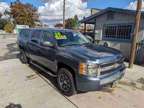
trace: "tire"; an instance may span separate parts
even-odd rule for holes
[[[29,62],[29,61],[24,51],[22,50],[20,50],[20,57],[19,57],[21,62],[24,64],[28,64]]]
[[[69,70],[64,68],[61,68],[60,70],[59,68],[57,80],[58,86],[62,94],[66,95],[67,96],[71,96],[77,93],[76,92],[74,81],[73,76]]]

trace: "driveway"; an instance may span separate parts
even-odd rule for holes
[[[84,93],[80,93],[76,95],[70,97],[66,97],[60,94],[56,87],[56,80],[32,66],[25,65],[20,62],[17,57],[18,51],[15,43],[15,39],[6,39],[2,40],[1,38],[0,43],[0,47],[4,50],[1,50],[0,55],[1,59],[0,64],[0,86],[1,84],[0,91],[0,108],[6,108],[4,107],[11,103],[18,104],[19,104],[24,108],[73,108],[77,107],[82,108],[144,108],[144,102],[143,104],[144,96],[144,67],[138,66],[135,65],[133,69],[128,69],[126,70],[126,74],[125,76],[114,89],[106,88],[104,88],[100,91],[90,92]]]
[[[60,108],[58,107],[65,108],[75,108],[75,106],[66,98],[59,93],[53,86],[50,81],[44,79],[31,68],[29,66],[21,64],[21,62],[17,59],[13,59],[11,60],[7,60],[0,62],[0,86],[1,84],[0,91],[0,108],[3,108],[10,103],[19,104],[21,104],[22,108]]]

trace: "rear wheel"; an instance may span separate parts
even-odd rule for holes
[[[70,71],[64,68],[61,68],[58,72],[57,82],[60,90],[62,93],[63,94],[67,96],[70,96],[75,94],[76,92],[74,81],[73,76]]]
[[[29,61],[24,51],[22,49],[20,52],[20,57],[19,57],[22,63],[27,64]]]

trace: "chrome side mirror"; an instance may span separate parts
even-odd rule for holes
[[[54,47],[55,46],[52,42],[46,41],[41,43],[43,44],[42,45],[46,47]]]

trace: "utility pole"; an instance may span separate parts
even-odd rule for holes
[[[63,29],[65,29],[65,0],[63,0]]]
[[[139,31],[141,16],[141,12],[142,4],[142,0],[137,0],[137,7],[135,21],[135,27],[133,35],[132,43],[131,48],[131,53],[130,57],[129,68],[132,68],[135,60],[136,52],[136,48],[137,38]]]

